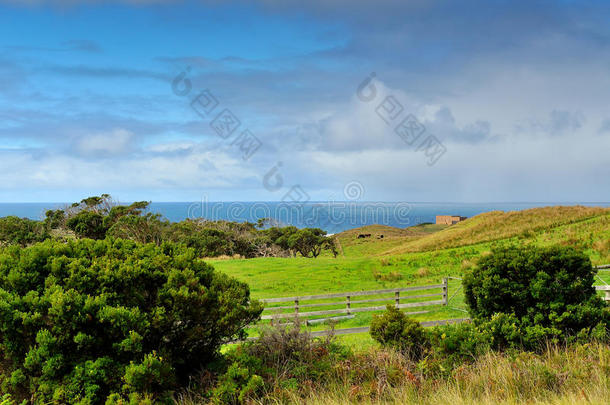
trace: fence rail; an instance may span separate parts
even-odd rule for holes
[[[385,309],[387,305],[382,305],[362,307],[354,307],[355,304],[393,302],[395,307],[400,309],[432,306],[439,305],[448,305],[448,279],[444,278],[441,284],[389,289],[337,293],[262,299],[262,303],[269,304],[293,302],[293,305],[285,305],[265,307],[265,313],[260,319],[267,320],[291,318],[296,317],[308,317],[343,314],[349,315],[362,312],[380,311]],[[300,312],[302,308],[330,307],[340,306],[344,308],[338,308]],[[437,293],[419,294],[415,295],[403,294],[410,292],[432,290],[441,290]],[[304,301],[317,301],[342,298],[345,300],[337,301],[308,303],[304,304]],[[379,297],[353,300],[354,297],[378,296],[388,294],[393,294],[393,296]],[[427,299],[425,298],[441,297],[437,300],[425,300],[413,302],[401,303],[401,301]],[[275,313],[279,311],[285,311],[290,309],[294,311],[287,313]],[[428,311],[417,311],[408,314],[423,313]]]
[[[603,291],[605,292],[604,296],[604,300],[610,302],[610,285],[604,285],[600,286],[596,286],[595,289],[598,291]]]

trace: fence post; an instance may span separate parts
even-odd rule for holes
[[[610,290],[606,290],[605,293],[605,300],[610,302]]]
[[[351,306],[351,300],[349,294],[347,297],[346,295],[346,300],[347,314],[349,315],[352,313],[350,312]]]
[[[299,309],[299,300],[297,299],[295,299],[295,316],[298,317]]]
[[[444,277],[446,278],[443,278],[443,301],[444,301],[443,305],[447,306],[448,304],[448,278]]]
[[[395,302],[396,308],[401,308],[399,307],[400,303],[400,293],[401,292],[397,291],[395,293]]]

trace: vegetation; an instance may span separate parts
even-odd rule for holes
[[[220,403],[245,403],[257,399],[264,403],[289,399],[298,402],[332,391],[343,392],[349,402],[372,398],[377,401],[386,401],[398,394],[403,402],[419,402],[427,396],[435,397],[432,388],[449,387],[457,383],[457,393],[463,396],[462,387],[472,384],[473,374],[469,372],[471,381],[463,380],[465,370],[478,367],[491,358],[505,364],[507,355],[519,360],[519,364],[511,364],[511,371],[516,369],[540,385],[536,388],[519,386],[526,381],[504,368],[501,381],[507,389],[503,397],[498,391],[496,399],[504,399],[509,394],[535,398],[549,390],[557,391],[565,381],[560,371],[541,367],[538,357],[522,350],[534,350],[542,356],[556,353],[557,347],[580,350],[588,346],[577,346],[594,342],[599,346],[600,353],[608,351],[610,320],[608,309],[592,289],[593,273],[589,258],[569,247],[518,249],[510,246],[483,256],[476,267],[467,274],[464,283],[473,323],[446,326],[427,331],[395,307],[388,306],[385,313],[373,317],[370,330],[372,336],[386,351],[375,348],[357,354],[330,339],[312,341],[306,333],[302,335],[298,320],[291,326],[280,325],[270,331],[265,329],[257,341],[244,344],[228,353],[226,365],[211,391],[213,401]],[[599,359],[598,372],[589,376],[605,386],[601,393],[607,393],[610,372]],[[466,391],[475,401],[482,396],[480,391]],[[433,381],[426,394],[422,389],[422,381]],[[534,364],[523,367],[524,358]],[[498,354],[507,349],[513,350],[507,354]],[[583,390],[582,398],[590,399]]]
[[[418,360],[422,355],[427,345],[427,339],[423,327],[416,321],[407,317],[405,314],[395,307],[388,305],[386,310],[383,314],[374,316],[371,322],[370,333],[373,338],[382,345],[394,348],[406,354],[410,357]]]
[[[5,245],[12,245],[27,246],[27,245],[42,241],[49,237],[47,230],[40,222],[13,216],[0,218],[0,246]]]
[[[508,404],[530,403],[543,404],[606,404],[610,394],[608,365],[610,361],[610,346],[600,343],[590,343],[568,346],[550,346],[538,354],[528,352],[514,353],[489,352],[440,374],[430,361],[414,363],[396,351],[382,349],[372,349],[351,353],[342,360],[337,361],[323,382],[299,378],[273,387],[260,387],[258,398],[249,400],[251,404],[285,403],[322,404],[347,404],[351,403],[380,404],[384,403],[393,404]],[[178,403],[182,405],[202,404],[208,400],[197,390],[193,389],[179,396]],[[332,356],[341,355],[333,352]]]
[[[168,399],[171,391],[187,381],[187,377],[214,360],[222,343],[234,338],[243,337],[243,327],[259,318],[261,306],[255,302],[250,302],[248,286],[214,270],[208,265],[196,259],[193,251],[177,245],[142,245],[129,241],[107,239],[103,241],[84,240],[62,243],[49,241],[26,248],[10,247],[0,253],[0,348],[2,355],[0,382],[2,391],[12,393],[16,399],[29,399],[36,403],[100,403],[111,397],[117,400],[123,396],[161,400]]]
[[[1,340],[0,391],[13,394],[2,398],[7,404],[24,399],[35,402],[138,403],[176,400],[180,403],[333,403],[366,402],[427,403],[604,402],[610,393],[610,350],[608,344],[608,310],[590,286],[595,281],[610,281],[610,272],[595,274],[589,263],[610,263],[610,211],[580,207],[552,207],[520,212],[484,214],[450,227],[425,224],[405,229],[375,226],[348,231],[329,239],[321,230],[267,227],[263,219],[256,224],[215,221],[184,221],[173,224],[147,211],[148,202],[122,206],[103,196],[87,199],[63,210],[49,211],[44,221],[6,220],[19,234],[32,235],[21,239],[3,236],[0,252],[0,336]],[[430,313],[408,316],[394,308],[382,313],[358,313],[353,319],[339,321],[337,328],[371,325],[371,334],[312,339],[300,323],[245,328],[262,310],[251,299],[376,289],[438,283],[444,276],[465,276],[466,292],[459,290],[460,281],[450,282],[450,306],[428,307]],[[471,305],[473,322],[423,330],[415,321],[465,317],[466,303]],[[258,333],[259,340],[221,347],[223,341]],[[216,269],[198,260],[207,256]]]
[[[606,310],[606,305],[596,293],[593,287],[595,273],[588,258],[571,247],[556,246],[548,248],[524,248],[510,247],[502,249],[496,248],[488,255],[483,256],[474,269],[466,273],[464,280],[465,297],[472,319],[476,322],[493,322],[497,336],[496,345],[510,345],[532,349],[545,340],[558,341],[582,333],[599,325],[603,332],[610,327],[610,312]]]
[[[555,206],[551,207],[536,208],[520,211],[511,211],[507,212],[497,211],[481,214],[451,226],[435,234],[415,240],[408,240],[400,246],[393,249],[388,252],[394,254],[460,247],[479,243],[519,237],[527,239],[546,231],[566,225],[579,223],[594,218],[603,218],[607,221],[610,217],[610,208],[575,206]]]
[[[325,231],[317,228],[298,229],[292,226],[263,228],[268,221],[260,219],[257,224],[224,221],[190,220],[172,223],[164,219],[158,214],[146,212],[150,202],[142,201],[127,205],[121,205],[113,201],[109,194],[102,195],[90,197],[63,209],[47,211],[45,221],[36,221],[14,217],[0,218],[0,244],[25,246],[51,238],[55,235],[66,235],[72,233],[75,237],[100,240],[110,237],[127,239],[142,243],[153,243],[159,246],[165,242],[174,242],[194,249],[199,257],[237,256],[246,258],[275,256],[286,257],[300,255],[307,258],[317,258],[325,249],[337,256],[334,239],[327,236]]]

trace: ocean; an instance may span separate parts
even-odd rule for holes
[[[159,214],[171,221],[179,221],[189,218],[205,218],[211,220],[249,221],[254,223],[260,218],[271,218],[271,224],[321,228],[331,234],[366,225],[379,224],[403,228],[427,222],[435,222],[435,215],[457,215],[469,217],[485,212],[498,210],[505,211],[522,210],[530,208],[557,205],[581,205],[610,207],[610,202],[596,203],[555,203],[551,202],[541,203],[530,202],[514,203],[407,203],[346,201],[348,202],[312,202],[302,203],[268,202],[152,202],[148,210]],[[46,210],[60,208],[66,205],[65,203],[0,203],[0,217],[12,215],[34,219],[42,219]]]

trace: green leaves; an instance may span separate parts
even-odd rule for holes
[[[610,319],[604,303],[596,294],[592,287],[595,273],[587,256],[571,247],[556,246],[547,248],[528,247],[524,248],[510,247],[494,249],[491,255],[481,257],[477,267],[466,274],[464,278],[465,299],[469,307],[472,318],[481,325],[487,322],[504,324],[503,318],[497,315],[502,314],[513,318],[518,331],[506,329],[506,325],[501,326],[504,339],[496,338],[497,346],[516,345],[524,345],[529,348],[535,348],[546,339],[556,341],[577,335],[583,328],[592,328],[600,322],[610,328]],[[519,333],[521,338],[517,340]]]
[[[164,398],[175,383],[203,367],[217,355],[221,343],[243,333],[243,327],[259,318],[262,307],[258,302],[250,302],[248,286],[213,270],[211,266],[197,259],[193,251],[177,245],[142,245],[131,241],[108,239],[100,241],[86,239],[64,243],[49,241],[23,249],[10,248],[0,252],[0,345],[7,368],[1,369],[0,382],[16,396],[26,394],[37,402],[100,403],[114,393],[113,397]]]
[[[422,326],[416,321],[407,317],[405,314],[395,307],[388,304],[385,312],[380,315],[374,315],[370,327],[370,333],[373,339],[377,341],[383,345],[393,347],[412,356],[417,359],[423,355],[424,351],[429,345],[429,341]]]

